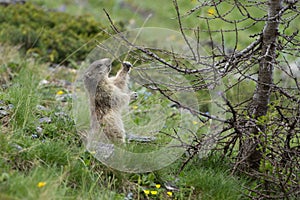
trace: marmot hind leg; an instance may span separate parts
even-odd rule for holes
[[[118,143],[120,142],[125,143],[125,131],[121,115],[115,114],[114,115],[110,115],[104,116],[101,126],[103,129],[103,133],[106,135],[107,139],[114,143]]]

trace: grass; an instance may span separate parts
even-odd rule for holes
[[[48,75],[46,65],[25,57],[14,63],[19,67],[15,68],[13,79],[7,83],[8,87],[1,90],[0,95],[2,103],[15,105],[9,113],[9,117],[1,118],[0,143],[0,199],[110,199],[123,199],[131,193],[135,199],[223,199],[229,195],[231,199],[240,199],[242,188],[246,181],[230,175],[228,169],[222,161],[200,160],[196,159],[176,177],[181,164],[180,160],[167,167],[152,173],[134,174],[119,172],[103,165],[87,152],[80,137],[76,131],[73,121],[70,115],[71,107],[71,102],[60,102],[55,100],[56,91],[63,90],[68,92],[68,90],[59,86],[43,87],[39,85],[40,80],[46,78],[50,81],[52,76]],[[10,51],[11,47],[3,45],[2,64],[1,62],[2,71],[6,71],[9,63],[3,61],[10,60],[5,55],[13,56],[4,52]],[[166,181],[174,181],[180,191],[172,192],[172,198],[167,194],[168,190],[163,186]],[[47,124],[38,120],[43,117],[51,117],[51,122]],[[152,195],[145,195],[144,190],[150,189],[159,193]],[[68,116],[56,116],[56,112],[63,112]],[[141,110],[148,108],[145,104],[138,105]],[[20,58],[19,52],[15,51],[13,57]],[[44,106],[46,110],[38,110],[38,105]],[[157,183],[162,185],[161,189],[154,188]],[[42,133],[37,131],[37,126],[43,129]]]

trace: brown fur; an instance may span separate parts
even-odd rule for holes
[[[106,135],[107,139],[113,142],[125,142],[125,132],[123,123],[122,118],[122,112],[129,104],[132,93],[130,91],[128,87],[129,77],[129,72],[131,67],[131,63],[125,62],[122,65],[122,67],[115,77],[110,77],[108,76],[111,69],[111,61],[106,58],[104,59],[98,60],[92,63],[87,70],[84,75],[84,83],[90,97],[91,117],[91,121],[92,131],[99,130]]]

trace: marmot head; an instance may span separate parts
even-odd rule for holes
[[[85,78],[87,79],[94,80],[98,80],[102,78],[108,77],[108,75],[111,69],[111,63],[110,59],[106,58],[105,58],[93,62],[88,68],[85,73]]]
[[[111,69],[111,63],[110,59],[106,58],[105,58],[93,62],[86,70],[83,78],[85,86],[90,92],[94,91],[98,83],[104,81],[108,78],[109,73]]]

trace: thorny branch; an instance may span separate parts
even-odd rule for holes
[[[232,159],[234,165],[233,172],[239,172],[247,174],[257,181],[257,187],[247,188],[249,192],[247,196],[257,199],[268,198],[280,199],[284,198],[289,199],[299,195],[300,188],[299,184],[300,164],[299,156],[300,152],[300,110],[299,59],[300,42],[298,26],[300,11],[299,13],[299,0],[238,1],[223,1],[219,0],[201,1],[193,8],[181,15],[177,0],[173,0],[176,18],[182,36],[193,56],[184,56],[158,49],[152,49],[136,45],[120,34],[118,38],[134,49],[140,51],[143,55],[135,54],[136,58],[145,61],[154,61],[181,74],[190,76],[193,87],[182,87],[178,82],[178,89],[189,90],[194,93],[213,86],[202,80],[207,73],[210,81],[224,79],[225,91],[221,95],[225,103],[217,105],[227,114],[228,119],[221,119],[208,113],[185,106],[172,97],[167,89],[163,88],[148,76],[153,89],[161,93],[164,97],[173,102],[180,108],[188,110],[196,116],[201,116],[214,121],[222,122],[224,126],[218,138],[219,142],[216,150],[222,150],[225,157]],[[240,153],[241,147],[246,140],[254,142],[256,146],[243,150],[248,151],[261,150],[260,161],[257,166],[256,170],[248,170],[238,167],[249,160],[250,156],[237,157]],[[258,114],[252,106],[258,108],[254,100],[257,90],[253,86],[261,87],[265,91],[269,92],[270,101],[264,102],[264,112]],[[203,140],[195,140],[192,146],[186,145],[187,150],[192,150],[191,155],[184,162],[181,169],[196,155],[201,147]],[[201,27],[184,27],[183,18],[193,18],[201,23]],[[196,49],[191,47],[188,31],[192,31],[197,45]],[[194,65],[201,64],[207,68],[203,69],[194,68],[184,64],[181,60],[186,60]],[[104,10],[112,28],[116,33],[120,33],[108,13]],[[258,74],[263,72],[262,68],[267,69],[268,81],[262,77],[258,78]],[[269,25],[277,30],[269,35],[265,33]],[[216,12],[208,16],[205,11],[212,8]],[[230,47],[228,40],[235,38],[234,45]],[[225,25],[221,29],[215,26],[215,22]],[[206,50],[207,55],[201,55],[201,47]],[[282,6],[272,8],[278,1]],[[166,88],[174,88],[174,85],[165,85]],[[263,97],[267,93],[261,92],[259,96]],[[273,37],[278,39],[266,42]],[[250,42],[246,45],[245,38]],[[274,68],[274,73],[268,73]],[[227,9],[222,9],[225,4]],[[260,16],[255,12],[261,12]],[[265,11],[269,8],[269,13]]]

